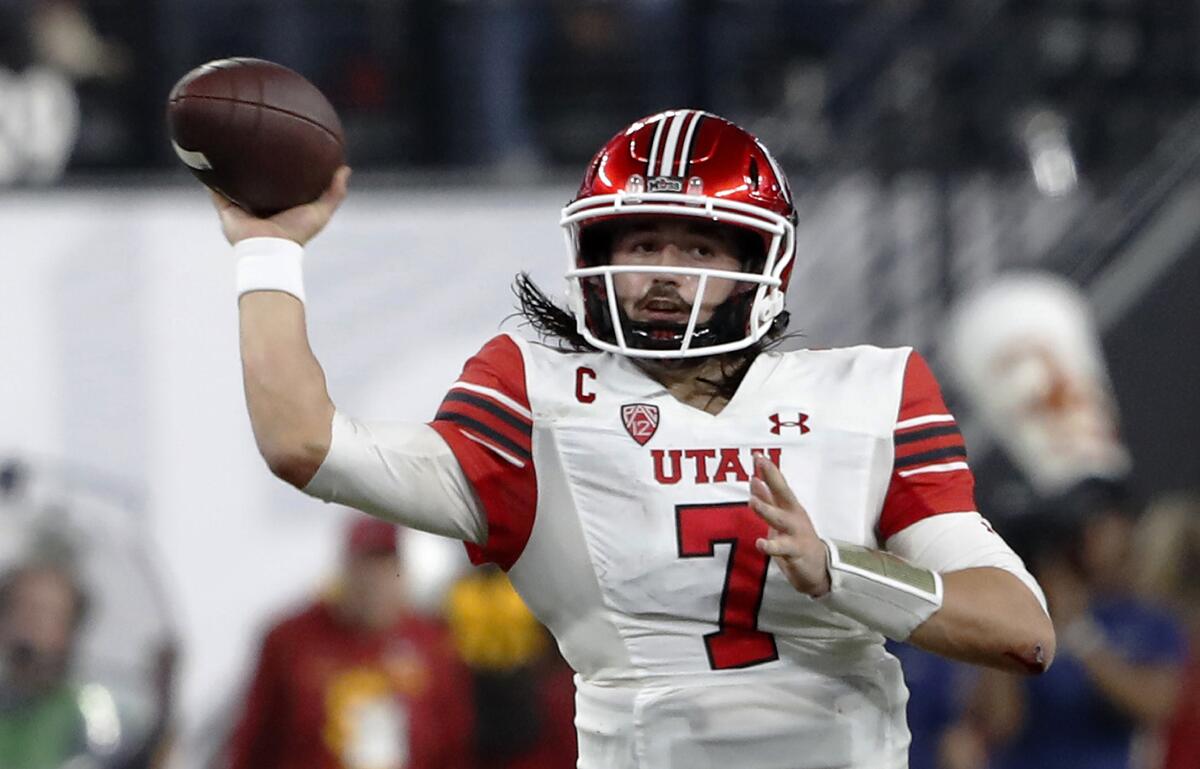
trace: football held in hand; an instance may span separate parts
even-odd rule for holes
[[[173,88],[168,99],[167,120],[172,144],[177,155],[201,182],[257,216],[264,217],[317,199],[344,161],[344,137],[340,121],[331,104],[317,88],[296,72],[277,64],[259,59],[236,58],[212,61],[189,72]]]

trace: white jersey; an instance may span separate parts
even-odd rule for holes
[[[882,636],[794,590],[776,566],[754,547],[767,525],[747,507],[753,454],[763,452],[777,463],[821,536],[873,547],[928,515],[975,510],[962,440],[923,359],[910,350],[866,347],[759,354],[729,404],[717,416],[683,404],[625,357],[599,353],[564,353],[502,334],[470,360],[431,424],[449,444],[487,515],[488,541],[468,547],[473,560],[499,563],[534,613],[553,633],[577,676],[577,721],[582,769],[808,769],[842,767],[892,769],[907,766],[906,692],[897,661],[884,650]]]

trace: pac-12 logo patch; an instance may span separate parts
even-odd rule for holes
[[[624,425],[630,436],[640,445],[645,445],[656,432],[659,421],[659,409],[656,405],[642,404],[626,404],[621,406],[621,414]]]

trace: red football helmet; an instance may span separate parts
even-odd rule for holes
[[[564,208],[560,223],[566,231],[570,262],[567,275],[570,306],[582,336],[596,348],[636,357],[675,358],[709,355],[742,349],[764,338],[780,316],[795,254],[795,210],[786,177],[767,150],[752,134],[723,118],[698,110],[671,110],[636,121],[604,145],[591,162],[576,198]],[[589,245],[589,236],[620,217],[690,217],[732,226],[753,245],[738,273],[697,267],[612,266],[607,246]],[[617,303],[612,276],[622,272],[648,272],[686,276],[699,281],[689,322],[670,328],[631,321]],[[721,304],[705,324],[697,323],[705,288],[710,277],[737,280],[745,287]]]

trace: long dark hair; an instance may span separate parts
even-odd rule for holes
[[[512,288],[518,304],[517,313],[542,341],[564,352],[599,352],[579,332],[575,316],[550,298],[532,279],[527,272],[522,271],[515,276]],[[760,353],[775,348],[787,339],[798,334],[787,334],[786,329],[790,319],[788,311],[782,311],[764,338],[745,348],[716,356],[720,362],[721,373],[718,380],[704,378],[700,380],[713,388],[715,395],[728,399],[736,392],[750,365]],[[689,364],[689,359],[682,359],[681,365]]]
[[[598,352],[599,350],[591,344],[578,332],[576,319],[573,314],[553,301],[532,279],[528,272],[522,271],[515,276],[512,290],[518,302],[516,315],[522,316],[526,325],[532,328],[539,338],[564,352]]]

